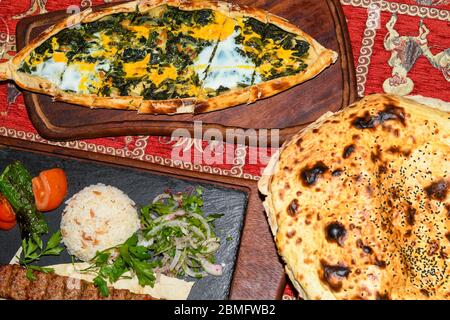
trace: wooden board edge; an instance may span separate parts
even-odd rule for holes
[[[42,112],[39,106],[35,105],[33,97],[37,94],[23,91],[25,103],[31,121],[39,134],[44,138],[51,141],[68,141],[97,138],[108,136],[135,135],[145,135],[170,136],[173,131],[177,129],[186,129],[192,136],[194,133],[194,123],[186,121],[175,121],[171,123],[154,120],[130,121],[128,129],[123,129],[118,121],[117,127],[111,125],[108,129],[104,129],[103,124],[77,127],[63,127],[48,123],[38,114]],[[339,58],[344,81],[343,84],[343,98],[341,104],[341,108],[356,101],[357,96],[356,91],[356,78],[350,39],[344,14],[339,0],[324,0],[328,5],[332,17],[334,21],[336,35],[338,40],[340,53]],[[268,147],[272,147],[271,142],[271,130],[278,130],[262,128],[257,129],[226,126],[219,124],[203,124],[203,129],[218,129],[225,137],[226,129],[242,130],[246,132],[243,140],[245,145],[254,146],[258,146],[260,134],[260,130],[268,130],[265,138]],[[17,46],[19,50],[24,46],[31,30],[30,26],[36,21],[36,16],[32,16],[20,20],[16,29],[16,38]],[[307,123],[296,126],[281,128],[279,130],[279,144],[283,143],[303,128],[309,124]],[[54,16],[62,14],[64,11],[60,10],[45,14],[48,16]],[[27,32],[21,33],[17,32],[19,26]],[[31,112],[33,104],[37,108],[35,113]],[[102,128],[102,133],[96,132],[97,126]],[[98,7],[110,6],[112,4],[107,4]]]
[[[341,108],[345,107],[353,103],[357,100],[357,87],[356,70],[354,64],[354,60],[350,37],[346,20],[340,0],[328,0],[327,2],[333,17],[336,28],[336,34],[340,48],[340,53],[345,52],[345,54],[341,54],[341,68],[344,72],[344,91],[346,94],[344,94]]]
[[[284,269],[277,252],[267,221],[259,194],[256,181],[246,180],[228,176],[219,176],[208,173],[203,173],[164,166],[133,159],[117,157],[80,150],[76,150],[18,139],[0,136],[0,146],[9,147],[25,151],[40,153],[46,155],[103,163],[111,166],[132,168],[170,176],[177,178],[214,184],[247,192],[248,196],[247,212],[244,220],[244,224],[229,296],[230,300],[238,300],[281,299],[286,281]],[[253,257],[261,258],[257,261]],[[261,238],[255,240],[255,236]],[[256,280],[259,277],[261,281]]]

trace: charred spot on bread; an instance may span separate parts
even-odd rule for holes
[[[406,157],[409,157],[411,154],[411,150],[409,149],[405,149],[407,150],[402,150],[402,155]]]
[[[381,260],[376,257],[375,260],[375,265],[379,267],[381,269],[385,269],[387,264],[386,263],[384,260]]]
[[[353,144],[351,144],[347,146],[344,149],[343,154],[343,158],[346,159],[355,151],[356,146]]]
[[[414,208],[410,206],[407,209],[406,222],[407,220],[408,225],[413,226],[415,222],[415,217],[417,210]]]
[[[376,145],[375,147],[375,151],[373,152],[371,152],[371,161],[374,163],[382,161],[382,153],[380,145]]]
[[[286,237],[289,238],[293,238],[295,236],[296,232],[296,231],[297,230],[293,229],[291,230],[286,233]]]
[[[388,153],[395,154],[404,155],[402,156],[409,157],[411,154],[411,150],[407,149],[403,150],[398,146],[395,145],[390,147],[387,150]]]
[[[358,239],[356,243],[358,248],[361,248],[364,253],[368,254],[372,254],[373,252],[372,248],[370,246],[366,245],[364,245],[363,241],[360,239]]]
[[[304,186],[311,186],[315,184],[320,176],[327,172],[330,169],[321,161],[319,161],[311,167],[306,167],[302,170],[300,175],[302,182]]]
[[[366,192],[369,197],[372,197],[374,193],[374,191],[373,187],[369,184],[370,185],[366,185]]]
[[[448,183],[444,179],[440,179],[437,181],[432,183],[427,187],[425,189],[427,196],[431,199],[440,201],[444,201],[446,198],[448,190]]]
[[[443,248],[441,248],[439,253],[439,257],[444,260],[448,259],[448,254],[445,252],[444,252]]]
[[[321,280],[329,286],[332,291],[340,291],[342,287],[342,280],[347,278],[351,272],[349,268],[345,266],[341,265],[331,265],[327,263],[323,260],[321,260],[321,268],[322,266],[321,275]]]
[[[421,289],[420,291],[422,295],[426,296],[424,297],[429,297],[430,295],[429,291],[425,289]]]
[[[298,214],[299,204],[297,199],[293,199],[288,206],[287,211],[290,216],[294,217]]]
[[[401,153],[401,150],[399,146],[394,145],[394,146],[389,147],[387,150],[388,152],[393,154],[397,154]]]
[[[433,240],[429,242],[428,246],[428,250],[427,252],[428,256],[432,256],[439,252],[440,247],[439,242],[437,240]]]
[[[370,246],[364,245],[362,248],[363,252],[367,254],[372,254],[373,252],[372,248]]]
[[[344,245],[345,237],[346,239],[347,232],[344,225],[338,222],[333,222],[329,224],[328,224],[326,228],[325,229],[326,239],[331,242],[335,242],[342,246]]]
[[[388,121],[399,121],[404,127],[406,124],[406,118],[404,108],[393,105],[387,105],[384,110],[380,111],[375,115],[371,115],[369,111],[367,111],[360,117],[355,117],[351,124],[358,129],[372,129],[378,126],[383,124]]]
[[[378,168],[378,172],[379,174],[383,174],[387,173],[388,170],[386,166],[384,165],[380,165]]]
[[[195,112],[193,113],[202,113],[207,111],[210,106],[210,104],[208,102],[204,101],[197,101],[194,108]]]
[[[390,297],[388,292],[386,291],[382,293],[378,292],[376,294],[376,300],[390,300]]]

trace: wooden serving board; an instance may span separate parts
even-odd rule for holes
[[[260,136],[258,129],[280,129],[280,142],[284,141],[304,126],[313,121],[327,111],[336,111],[356,100],[356,80],[349,38],[345,20],[339,0],[233,0],[233,2],[264,9],[282,17],[299,26],[325,46],[339,52],[338,61],[315,78],[270,98],[258,101],[250,105],[242,105],[224,110],[205,114],[193,115],[139,115],[133,111],[99,109],[93,110],[83,107],[60,102],[52,102],[52,97],[24,92],[25,103],[32,122],[41,136],[51,140],[68,140],[123,135],[170,135],[176,129],[182,128],[194,132],[194,121],[202,121],[204,130],[210,128],[219,129],[225,137],[226,128],[256,129],[245,132],[246,143],[254,144]],[[22,48],[48,27],[67,16],[65,11],[57,11],[26,18],[18,23],[16,31],[18,49]]]
[[[214,185],[222,188],[244,192],[247,196],[247,206],[236,259],[228,299],[280,299],[285,286],[285,273],[278,256],[258,192],[256,182],[224,176],[217,176],[208,174],[186,171],[124,158],[118,158],[107,155],[93,153],[77,150],[69,150],[55,146],[40,144],[18,139],[0,137],[0,149],[6,147],[42,154],[43,156],[58,157],[65,159],[71,159],[122,168],[134,168],[155,175],[182,180],[195,184],[205,184]]]

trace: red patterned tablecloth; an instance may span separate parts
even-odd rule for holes
[[[450,101],[450,0],[341,0],[346,17],[350,34],[358,83],[358,92],[359,96],[379,92],[419,95]],[[186,169],[257,180],[261,173],[266,157],[260,157],[257,163],[250,161],[258,152],[269,156],[273,150],[260,150],[243,146],[226,146],[220,143],[209,144],[203,141],[189,138],[175,139],[150,136],[129,136],[84,140],[68,142],[50,142],[41,138],[33,127],[27,115],[22,96],[12,83],[1,83],[0,88],[0,135],[66,147],[130,158]],[[11,58],[15,53],[15,27],[18,20],[23,17],[55,10],[67,9],[72,4],[82,9],[112,0],[0,0],[0,62]],[[174,161],[172,154],[181,150],[192,154],[191,161]],[[285,298],[295,297],[294,292],[288,284],[285,293]],[[226,164],[218,164],[217,161],[227,158]]]

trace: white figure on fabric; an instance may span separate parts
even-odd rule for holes
[[[31,0],[31,4],[29,9],[27,11],[17,15],[13,16],[13,19],[21,19],[25,17],[30,16],[36,13],[40,14],[48,12],[46,8],[46,6],[47,0]]]
[[[419,57],[423,55],[428,59],[432,66],[440,70],[447,81],[450,81],[450,48],[443,51],[435,55],[429,49],[427,37],[430,32],[421,19],[419,29],[419,35],[415,37],[409,36],[400,36],[395,29],[395,25],[398,19],[397,15],[394,13],[389,21],[386,25],[388,32],[385,37],[384,42],[385,49],[392,52],[391,56],[388,63],[392,68],[392,76],[384,81],[383,88],[386,93],[402,95],[406,95],[412,92],[414,87],[414,83],[407,75],[416,62]]]

